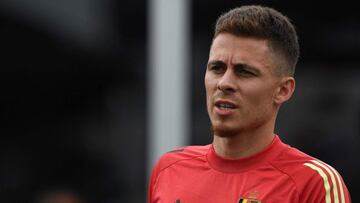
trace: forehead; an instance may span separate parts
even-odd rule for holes
[[[214,60],[218,60],[222,61],[226,63],[231,63],[235,64],[240,63],[248,64],[256,67],[271,66],[273,59],[267,40],[255,38],[247,37],[241,37],[226,33],[221,33],[214,39],[210,50],[209,57],[209,61]]]

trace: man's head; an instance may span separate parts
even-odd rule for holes
[[[219,17],[216,27],[214,38],[211,46],[205,79],[208,112],[216,135],[226,137],[248,131],[273,131],[277,113],[281,105],[291,97],[295,87],[295,79],[292,77],[297,60],[299,51],[296,34],[293,26],[289,23],[288,19],[273,9],[256,6],[246,6],[234,9]]]
[[[275,71],[278,73],[293,75],[295,71],[295,67],[299,57],[299,49],[298,38],[294,27],[288,18],[277,11],[271,8],[259,6],[243,6],[231,10],[218,18],[215,29],[214,38],[215,38],[221,33],[229,33],[236,36],[251,37],[267,40],[271,49],[278,58],[277,59],[278,63]]]

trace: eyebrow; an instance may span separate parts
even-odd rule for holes
[[[237,68],[248,70],[252,71],[256,74],[260,74],[260,70],[257,68],[253,66],[247,64],[239,63],[237,64],[235,64],[234,67]]]
[[[215,60],[213,61],[209,61],[207,65],[208,68],[210,66],[213,65],[225,67],[227,65],[225,63],[219,60]]]
[[[238,63],[233,66],[236,68],[244,69],[252,71],[256,74],[260,74],[261,71],[257,68],[247,64],[242,63]],[[219,66],[225,67],[226,65],[223,61],[219,60],[212,60],[214,61],[209,61],[207,65],[207,67],[214,65]]]

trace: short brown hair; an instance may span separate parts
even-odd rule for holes
[[[244,6],[232,9],[219,17],[217,20],[215,29],[214,38],[221,33],[229,33],[238,36],[251,37],[255,37],[267,40],[269,41],[269,45],[275,53],[279,53],[286,62],[281,64],[279,72],[294,75],[296,65],[299,57],[299,46],[297,34],[293,25],[287,17],[274,9],[267,7],[256,5],[250,5],[248,6]]]

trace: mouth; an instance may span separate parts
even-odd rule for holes
[[[219,109],[223,110],[227,110],[236,109],[237,107],[237,105],[230,101],[224,100],[219,100],[215,102],[215,106]]]

